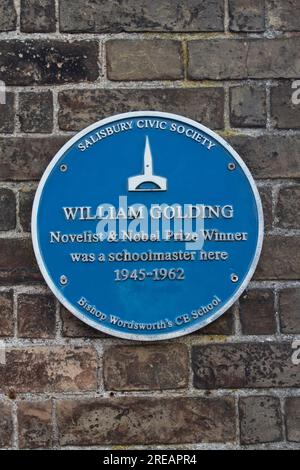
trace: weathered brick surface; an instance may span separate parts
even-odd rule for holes
[[[244,86],[236,86],[230,88],[230,120],[232,127],[265,127],[266,123],[266,93],[264,87]]]
[[[290,343],[269,343],[265,342],[261,343],[249,342],[251,343],[222,344],[202,345],[192,347],[192,362],[194,374],[194,387],[202,389],[233,388],[247,388],[300,387],[300,365],[294,365],[291,360],[293,351],[292,347]]]
[[[32,294],[22,294],[18,296],[18,333],[19,337],[28,338],[54,338],[55,334],[56,317],[55,316],[56,303],[52,295]]]
[[[234,334],[234,307],[231,307],[228,311],[216,320],[205,327],[201,329],[194,332],[193,335],[222,335],[220,336],[226,335],[230,335]]]
[[[284,31],[300,31],[300,24],[299,20],[300,14],[300,5],[298,0],[266,0],[268,26],[275,30]]]
[[[14,332],[13,306],[13,291],[11,290],[7,292],[1,292],[0,295],[0,337],[4,337],[13,336]]]
[[[292,398],[287,398],[286,403],[285,409],[286,417],[287,437],[288,441],[300,442],[300,397],[290,397]]]
[[[5,392],[12,388],[18,393],[23,393],[30,392],[34,393],[49,392],[63,392],[90,391],[96,389],[97,358],[95,350],[89,346],[83,347],[59,346],[50,347],[40,346],[7,349],[6,354],[6,361],[5,365],[0,365],[0,391]]]
[[[28,33],[44,32],[45,33],[50,32],[54,32],[56,29],[55,6],[55,0],[21,0],[21,12],[20,21],[21,31]]]
[[[13,425],[12,418],[12,413],[11,406],[9,403],[5,402],[0,402],[0,446],[1,448],[10,447],[12,444]]]
[[[14,192],[10,189],[2,188],[0,191],[0,230],[6,231],[14,229],[16,225],[16,200]]]
[[[53,101],[51,92],[41,92],[39,93],[30,92],[20,93],[19,98],[19,118],[22,132],[35,133],[33,132],[46,133],[50,133],[53,128]]]
[[[282,188],[279,192],[275,218],[276,225],[282,228],[293,229],[300,229],[300,185],[296,185],[290,187]]]
[[[260,187],[258,188],[262,203],[264,220],[264,227],[265,231],[267,231],[271,229],[273,221],[273,207],[272,192],[272,188],[268,186],[263,186],[265,187]]]
[[[89,1],[79,0],[60,0],[60,30],[68,32],[104,32],[115,33],[123,31],[132,32],[154,31],[171,32],[177,31],[181,32],[224,31],[224,6],[222,0],[187,0],[183,2],[179,0],[153,0],[149,2],[138,2],[134,0],[123,0],[116,2],[108,2],[104,0]]]
[[[189,371],[188,366],[188,354],[186,346],[178,344],[162,346],[155,345],[143,346],[113,346],[106,349],[104,357],[104,380],[106,389],[111,390],[145,390],[178,389],[187,387]]]
[[[5,103],[1,103],[1,99],[0,102],[0,132],[3,133],[12,133],[14,130],[15,107],[15,101],[14,94],[10,92],[6,92],[5,97]]]
[[[17,17],[16,8],[15,10],[14,0],[1,0],[0,5],[0,31],[11,31],[16,29]]]
[[[299,151],[300,139],[297,135],[293,136],[272,135],[268,134],[259,136],[243,135],[229,136],[228,139],[231,144],[244,160],[255,178],[300,178],[300,166]]]
[[[149,110],[162,111],[180,114],[195,120],[211,128],[219,129],[223,127],[224,123],[224,92],[222,88],[213,88],[206,88],[176,89],[169,88],[159,89],[146,89],[82,90],[68,90],[60,92],[59,97],[59,125],[62,130],[79,130],[98,120],[110,115],[117,113],[141,110]]]
[[[276,325],[274,301],[274,292],[270,289],[252,289],[247,291],[240,297],[240,317],[243,334],[250,335],[269,335],[276,333]]]
[[[108,79],[113,80],[174,80],[184,78],[182,45],[179,41],[154,39],[152,40],[117,40],[111,40],[106,43],[107,69]]]
[[[239,408],[241,427],[240,431],[241,437],[241,443],[246,445],[253,444],[281,441],[283,436],[282,433],[282,422],[280,404],[279,398],[268,396],[255,396],[251,397],[244,397],[239,400]]]
[[[101,338],[108,337],[110,336],[91,327],[85,323],[80,320],[74,315],[61,305],[60,306],[60,315],[62,326],[62,337],[73,338]]]
[[[32,244],[30,239],[24,239],[14,238],[6,239],[0,238],[0,281],[3,283],[18,283],[41,280],[42,277],[37,265],[33,251]]]
[[[123,398],[107,400],[102,399],[87,401],[79,401],[66,400],[58,403],[58,425],[61,445],[133,444],[161,444],[205,442],[229,442],[235,439],[235,421],[234,402],[232,398],[221,398],[213,399],[181,397],[177,398],[135,398],[123,397]]]
[[[277,236],[266,236],[264,240],[262,252],[260,260],[254,276],[255,279],[286,279],[295,280],[300,278],[300,236]]]
[[[297,52],[300,46],[300,37],[276,39],[232,39],[196,40],[188,42],[189,59],[188,72],[188,77],[194,80],[212,79],[221,80],[225,79],[268,78],[298,78],[300,75],[300,64],[297,58]],[[214,60],[210,59],[214,56]]]
[[[287,288],[279,291],[279,313],[280,317],[281,331],[286,334],[300,334],[300,287],[294,288]]]
[[[31,228],[31,217],[33,202],[35,194],[36,191],[31,189],[23,188],[19,193],[19,217],[21,226],[24,232],[30,232]]]
[[[265,27],[265,0],[251,0],[251,3],[247,0],[229,0],[229,15],[230,21],[229,25],[231,31],[236,32],[260,32],[264,31]]]
[[[281,129],[300,129],[300,104],[293,104],[293,96],[295,89],[291,87],[293,82],[285,81],[278,86],[271,87],[271,114],[275,127]]]
[[[68,139],[68,137],[56,136],[50,136],[48,137],[11,137],[0,138],[0,180],[26,181],[39,180],[50,161],[61,147]]]
[[[52,416],[52,405],[50,400],[41,402],[37,401],[38,402],[23,401],[18,404],[18,410],[17,414],[18,418],[19,444],[20,448],[51,448],[53,441]]]
[[[72,82],[87,81],[94,81],[98,76],[98,44],[94,41],[78,41],[73,42],[51,41],[27,41],[11,40],[9,41],[0,41],[0,48],[2,52],[0,59],[0,80],[2,80],[8,85],[56,84]]]

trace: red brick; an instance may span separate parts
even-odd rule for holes
[[[258,188],[261,199],[263,210],[264,223],[264,227],[265,231],[271,230],[273,222],[273,207],[272,192],[272,188],[268,186],[261,187],[261,186]]]
[[[1,188],[0,191],[0,230],[3,231],[14,230],[16,226],[16,198],[14,193],[11,189]]]
[[[286,399],[285,410],[286,422],[287,432],[287,440],[293,442],[300,442],[300,397],[290,397]]]
[[[31,33],[43,32],[44,33],[51,32],[55,32],[56,28],[55,0],[21,0],[21,11],[20,16],[21,30],[22,32]]]
[[[299,20],[300,12],[300,7],[299,0],[266,0],[267,13],[268,27],[281,31],[300,31],[300,24]]]
[[[111,336],[106,334],[93,328],[79,319],[60,304],[60,313],[62,325],[62,336],[72,338],[78,338],[82,337],[89,338],[100,338],[109,337]]]
[[[106,389],[111,390],[149,390],[178,389],[187,387],[189,371],[188,366],[188,351],[184,345],[172,345],[122,346],[113,346],[105,350],[104,361],[104,380]]]
[[[257,79],[272,78],[299,78],[300,74],[300,64],[297,59],[297,55],[300,47],[300,37],[292,37],[294,38],[258,39],[250,39],[246,38],[236,39],[204,39],[189,41],[188,46],[189,59],[188,68],[188,77],[193,80],[202,80],[206,79],[219,80],[230,79],[228,80],[253,78]]]
[[[279,398],[271,396],[253,396],[251,397],[242,397],[239,402],[239,403],[241,438],[241,444],[247,445],[273,442],[277,442],[283,440],[282,427],[282,419],[281,415],[280,402]]]
[[[30,239],[2,239],[0,241],[0,281],[3,283],[19,283],[33,281],[38,281],[42,279],[42,277],[38,268],[33,251],[32,244]]]
[[[209,87],[207,88],[199,88],[127,89],[105,89],[81,90],[75,89],[69,90],[65,90],[59,93],[59,125],[61,129],[69,131],[72,130],[79,130],[105,117],[119,113],[139,110],[162,111],[180,114],[200,122],[210,128],[219,129],[224,127],[224,90],[220,87]]]
[[[11,31],[16,29],[17,19],[17,13],[15,7],[14,0],[2,0],[0,4],[0,31]]]
[[[230,122],[232,127],[265,127],[267,118],[266,113],[266,92],[264,87],[248,86],[244,84],[241,86],[230,87]]]
[[[31,85],[35,84],[44,85],[96,80],[99,74],[98,65],[98,44],[94,41],[84,41],[68,42],[52,40],[12,40],[8,41],[0,40],[0,49],[2,53],[0,57],[0,80],[2,80],[8,85]]]
[[[254,177],[262,179],[265,178],[300,178],[300,165],[299,152],[300,138],[296,135],[285,135],[284,138],[280,135],[268,134],[257,136],[239,134],[241,135],[229,136],[224,135],[224,138],[228,140],[234,148],[240,155],[246,163]]]
[[[300,334],[300,287],[292,287],[290,288],[286,288],[279,291],[279,310],[281,329],[282,333],[289,334]]]
[[[222,335],[220,336],[229,335],[234,335],[234,306],[233,306],[217,319],[203,328],[198,330],[193,333],[195,335]]]
[[[107,71],[109,80],[174,80],[184,78],[184,73],[182,47],[180,41],[155,39],[151,40],[118,40],[114,39],[106,42]]]
[[[33,133],[51,133],[53,128],[53,101],[52,92],[49,91],[45,92],[21,92],[19,95],[19,118],[22,132]]]
[[[25,181],[39,180],[50,161],[69,138],[58,136],[50,136],[48,137],[14,137],[0,138],[0,180]]]
[[[274,127],[281,129],[300,129],[300,108],[299,104],[293,103],[293,94],[298,91],[292,88],[292,81],[284,81],[278,85],[271,88],[271,115],[273,122]]]
[[[295,280],[300,278],[300,236],[287,236],[273,235],[271,236],[266,236],[264,240],[262,252],[258,266],[254,276],[255,279],[265,280],[280,279]]]
[[[65,392],[88,391],[95,390],[97,385],[97,362],[96,353],[94,349],[90,347],[52,346],[54,347],[36,346],[35,347],[13,348],[6,350],[6,361],[5,365],[0,365],[0,391],[6,392],[12,388],[18,393]]]
[[[118,2],[110,2],[106,0],[71,0],[60,0],[60,30],[64,32],[118,33],[123,31],[132,32],[161,32],[185,32],[224,31],[224,5],[223,0],[200,0],[187,0],[183,2],[179,0],[154,0],[143,2],[132,0],[118,0]]]
[[[243,334],[250,335],[270,335],[276,333],[276,320],[275,316],[274,293],[271,289],[252,289],[247,291],[240,297],[240,317]]]
[[[229,10],[230,26],[230,30],[236,32],[261,32],[265,30],[265,0],[251,0],[251,3],[247,0],[229,0]]]
[[[18,426],[19,446],[21,449],[26,448],[47,448],[52,447],[53,441],[52,416],[52,408],[51,401],[47,400],[42,402],[38,401],[34,402],[27,401],[23,401],[18,404]]]
[[[13,425],[12,418],[11,405],[8,403],[4,402],[0,402],[0,447],[3,448],[10,447],[12,444]]]
[[[13,291],[11,290],[7,292],[1,292],[0,295],[0,337],[4,337],[13,336],[14,332],[14,328],[13,305]]]
[[[244,342],[246,343],[228,344],[219,344],[197,345],[192,348],[192,362],[194,374],[194,387],[201,389],[209,389],[228,388],[232,389],[241,388],[269,388],[300,387],[300,365],[294,365],[292,362],[293,349],[291,344],[286,342],[279,343],[257,342]]]
[[[34,198],[36,190],[33,190],[25,188],[19,191],[19,215],[20,223],[24,232],[30,232],[31,230],[31,218],[33,203]]]
[[[55,317],[56,303],[54,298],[52,295],[34,294],[20,294],[18,297],[18,336],[25,338],[55,338],[56,315]]]
[[[300,229],[300,185],[294,185],[285,188],[281,188],[279,192],[275,215],[275,220],[276,226],[286,229]]]
[[[3,133],[13,133],[14,129],[15,113],[15,97],[14,93],[9,92],[5,92],[5,103],[3,103],[0,99],[0,132]],[[1,14],[0,12],[0,16],[1,18]],[[0,8],[1,10],[1,5]]]
[[[175,444],[209,442],[232,442],[235,438],[235,407],[233,398],[218,398],[214,399],[181,397],[173,398],[164,398],[122,397],[124,398],[89,400],[67,400],[58,402],[58,425],[61,445],[81,445],[142,444]]]

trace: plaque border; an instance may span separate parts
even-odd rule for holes
[[[55,296],[64,307],[82,321],[97,330],[118,338],[139,341],[157,341],[170,339],[186,335],[201,329],[214,321],[227,311],[235,302],[240,296],[250,282],[258,263],[263,245],[264,225],[264,220],[261,199],[255,182],[253,177],[245,163],[235,150],[220,136],[210,129],[194,120],[176,114],[157,111],[137,111],[124,113],[114,115],[96,122],[77,133],[69,140],[62,147],[51,160],[43,174],[36,191],[32,210],[31,225],[32,241],[35,254],[39,268],[48,286]],[[249,182],[254,195],[255,200],[258,213],[258,236],[255,254],[247,274],[244,280],[234,295],[227,302],[222,308],[208,318],[199,326],[199,322],[178,331],[153,335],[134,334],[111,329],[93,320],[88,318],[71,304],[61,293],[49,275],[43,261],[38,242],[37,221],[37,216],[40,198],[45,184],[50,173],[59,160],[67,150],[87,134],[99,127],[121,119],[132,118],[138,117],[156,117],[176,120],[192,126],[204,132],[210,136],[223,146],[231,155],[242,169]]]

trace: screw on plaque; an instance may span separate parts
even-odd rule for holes
[[[231,281],[235,283],[238,282],[239,278],[236,274],[232,273],[234,274],[231,274]]]
[[[234,162],[230,162],[228,165],[228,169],[231,171],[232,171],[236,168],[236,164]]]
[[[63,275],[61,275],[60,278],[60,284],[62,285],[66,285],[68,281],[68,280],[67,276]]]
[[[60,167],[60,171],[62,172],[66,172],[68,168],[69,167],[65,164],[61,164]]]

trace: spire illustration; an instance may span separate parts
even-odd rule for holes
[[[144,170],[143,174],[138,175],[128,178],[128,191],[166,191],[167,187],[167,179],[163,177],[157,176],[153,174],[153,166],[152,155],[148,137],[147,135],[146,137],[144,153]],[[142,188],[141,185],[149,183],[155,186],[151,188]]]

